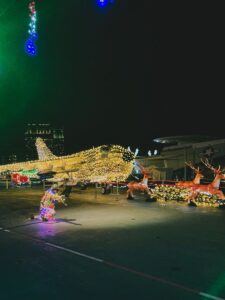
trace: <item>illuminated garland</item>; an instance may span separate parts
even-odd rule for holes
[[[37,16],[35,4],[35,1],[31,1],[33,2],[30,2],[28,7],[29,7],[30,14],[28,15],[30,16],[29,31],[28,29],[29,36],[25,44],[25,49],[26,53],[30,56],[35,56],[37,53],[37,49],[35,43],[35,42],[37,39],[37,33],[36,28]]]
[[[185,201],[190,191],[190,189],[182,187],[172,186],[164,185],[160,185],[158,186],[157,186],[153,189],[151,189],[152,195],[151,193],[151,197],[156,199],[157,200],[164,200],[168,201],[170,200],[181,201]]]
[[[151,189],[151,197],[159,201],[163,200],[166,201],[180,201],[186,203],[187,203],[187,198],[190,193],[191,189],[189,188],[173,186],[162,185],[158,185],[160,186],[157,186],[153,189]],[[196,206],[211,207],[221,207],[225,206],[225,202],[224,200],[220,200],[217,195],[212,195],[208,194],[198,193],[197,197],[192,201]]]

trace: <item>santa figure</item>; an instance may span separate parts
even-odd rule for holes
[[[55,204],[58,202],[64,203],[65,201],[65,196],[59,194],[59,190],[58,186],[54,184],[53,186],[46,191],[41,199],[40,208],[40,216],[41,220],[46,221],[52,221],[55,219],[54,217],[56,213],[55,208]]]

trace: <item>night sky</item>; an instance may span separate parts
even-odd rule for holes
[[[147,150],[152,139],[160,136],[194,134],[203,134],[224,137],[224,111],[221,107],[224,97],[223,84],[224,63],[222,59],[224,55],[223,41],[224,37],[221,14],[222,8],[214,6],[196,4],[192,6],[188,3],[180,1],[178,6],[168,1],[155,3],[149,0],[116,0],[106,8],[97,7],[96,0],[37,0],[38,25],[37,57],[28,57],[24,51],[24,44],[26,40],[29,20],[28,1],[22,0],[0,0],[0,132],[1,136],[0,149],[22,147],[26,123],[48,122],[65,128],[66,153],[70,153],[102,144],[119,144]]]

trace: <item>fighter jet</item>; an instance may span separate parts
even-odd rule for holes
[[[41,138],[37,138],[35,145],[36,145],[38,156],[38,160],[15,163],[0,166],[0,173],[8,172],[9,173],[36,170],[37,175],[42,179],[46,179],[46,177],[53,182],[62,181],[67,180],[75,185],[78,182],[96,182],[101,183],[114,181],[115,182],[125,181],[132,172],[134,165],[135,154],[119,145],[104,145],[70,155],[64,156],[55,156]]]

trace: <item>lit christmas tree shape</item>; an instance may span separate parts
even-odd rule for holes
[[[37,53],[37,49],[35,43],[35,42],[37,39],[38,38],[36,29],[37,15],[35,5],[35,1],[32,1],[29,5],[30,15],[29,13],[30,19],[29,27],[28,34],[29,32],[29,37],[26,42],[25,45],[25,49],[26,53],[30,56],[35,56]]]

